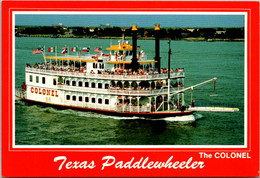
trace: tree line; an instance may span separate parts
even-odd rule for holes
[[[52,35],[57,37],[61,35],[69,35],[77,37],[122,37],[123,32],[125,36],[131,36],[131,28],[111,27],[80,27],[48,26],[16,26],[16,36],[23,35]],[[175,27],[171,28],[160,28],[160,37],[167,39],[179,40],[185,38],[195,38],[214,39],[218,38],[219,39],[244,39],[244,27],[238,28],[178,28]],[[154,28],[138,28],[138,36],[144,38],[154,38]]]

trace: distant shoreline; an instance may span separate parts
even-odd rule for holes
[[[122,37],[117,37],[105,36],[101,37],[93,36],[95,37],[87,36],[83,36],[65,35],[54,36],[52,35],[22,35],[20,36],[15,36],[18,37],[25,37],[34,38],[38,37],[45,38],[85,38],[92,39],[90,38],[97,39],[122,39]],[[211,39],[206,39],[202,37],[190,37],[186,38],[182,38],[174,39],[172,40],[181,41],[206,41],[210,42],[219,41],[234,41],[243,42],[244,40],[243,38],[229,39],[223,39],[219,38]],[[152,37],[138,37],[139,40],[153,40],[156,38]],[[133,38],[131,37],[125,37],[126,40],[130,40]],[[169,38],[161,38],[161,40],[169,40]]]
[[[51,26],[15,26],[15,36],[20,37],[37,37],[60,38],[85,38],[108,39],[121,39],[124,35],[126,40],[132,39],[132,32],[131,28],[121,27],[67,27],[60,25],[53,25]],[[244,41],[244,34],[245,32],[243,27],[239,28],[184,28],[180,28],[172,27],[170,28],[161,28],[159,32],[160,39],[163,40],[173,39],[174,40],[199,41]],[[155,32],[154,28],[138,28],[137,38],[143,40],[154,40]]]

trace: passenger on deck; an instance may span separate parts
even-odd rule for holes
[[[196,101],[192,100],[191,105],[193,107],[195,107],[195,102]]]

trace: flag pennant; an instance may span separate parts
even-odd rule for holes
[[[48,50],[48,52],[55,52],[57,50],[53,47],[49,47]]]
[[[68,51],[67,47],[63,47],[61,52],[62,54],[66,54]]]
[[[78,48],[76,47],[74,47],[72,48],[71,49],[72,52],[77,52],[78,50]]]
[[[101,53],[102,52],[102,48],[98,48],[98,47],[94,49],[94,52],[98,52]]]
[[[32,50],[32,54],[42,54],[44,52],[44,48],[42,47],[38,48]]]
[[[82,52],[89,52],[90,48],[83,47],[82,50]]]

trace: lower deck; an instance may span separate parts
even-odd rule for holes
[[[117,116],[134,116],[152,118],[160,118],[176,116],[190,115],[193,114],[193,111],[186,111],[188,110],[183,111],[177,110],[157,111],[152,112],[148,110],[147,109],[145,113],[140,106],[140,110],[136,109],[129,112],[129,110],[124,111],[115,109],[114,110],[108,109],[96,108],[77,106],[60,104],[56,104],[45,102],[37,101],[25,98],[24,99],[24,95],[20,94],[21,95],[16,95],[17,98],[19,98],[24,101],[29,103],[42,105],[43,106],[51,106],[60,109],[74,109],[82,111],[90,111],[103,114]]]

